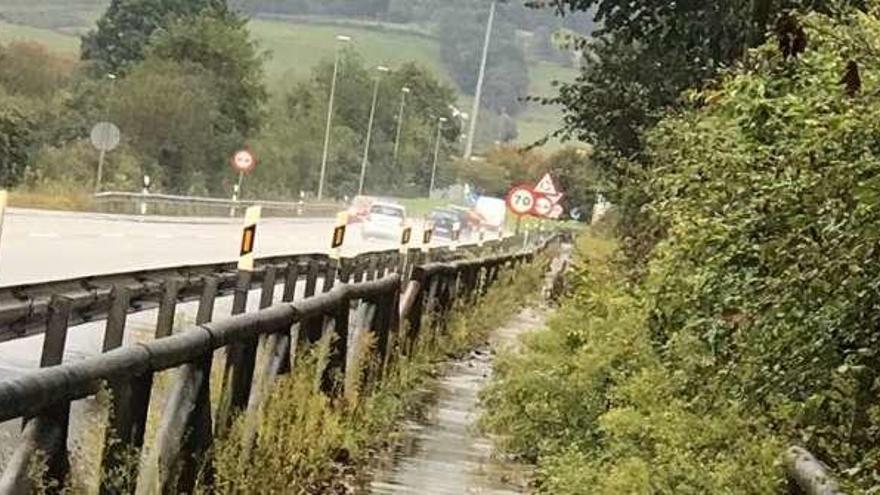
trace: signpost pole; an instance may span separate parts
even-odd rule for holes
[[[102,148],[99,153],[99,158],[96,178],[95,187],[95,192],[96,194],[100,192],[103,172],[103,168],[105,159],[106,150]]]

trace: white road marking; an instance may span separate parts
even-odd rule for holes
[[[102,232],[101,237],[108,238],[120,238],[124,237],[124,233],[103,233]]]
[[[32,232],[30,234],[29,232],[29,237],[40,238],[56,238],[60,237],[58,233],[54,233]]]
[[[157,234],[156,237],[158,239],[169,239],[173,238],[173,235],[169,234]]]

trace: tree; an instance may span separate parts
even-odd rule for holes
[[[208,152],[215,144],[214,122],[220,115],[219,101],[211,91],[213,77],[198,67],[165,60],[149,59],[134,67],[129,75],[118,83],[111,105],[111,117],[118,124],[124,137],[145,160],[145,170],[155,177],[158,186],[177,193],[205,193],[211,185],[208,180],[215,177],[217,168],[224,165],[211,159],[213,155]]]
[[[66,83],[73,69],[74,62],[70,60],[51,54],[45,46],[35,42],[13,42],[5,46],[0,45],[0,84],[8,93],[35,98],[47,98],[62,88]]]
[[[231,14],[224,0],[112,0],[107,10],[97,22],[97,29],[91,31],[82,37],[82,59],[96,62],[98,72],[120,74],[125,72],[134,64],[144,59],[146,55],[146,48],[154,32],[166,28],[177,19],[196,16],[206,11],[220,17]]]
[[[26,168],[29,163],[36,144],[35,140],[37,123],[26,107],[27,102],[19,98],[8,96],[0,89],[0,186],[7,187],[16,185],[21,179]]]
[[[232,14],[218,16],[211,14],[175,20],[169,25],[167,30],[158,33],[150,43],[148,53],[156,58],[171,60],[179,63],[197,65],[212,75],[214,91],[218,99],[223,120],[217,123],[217,133],[237,136],[238,144],[258,129],[261,124],[268,95],[265,85],[264,63],[268,57],[251,38],[246,26],[246,19]]]
[[[461,89],[468,94],[475,94],[483,47],[488,10],[484,4],[466,4],[462,5],[447,6],[438,13],[438,33],[441,45],[441,57]],[[494,26],[487,66],[488,76],[485,81],[483,106],[499,113],[506,110],[513,116],[521,111],[520,99],[527,96],[529,79],[528,69],[522,49],[517,40],[515,26],[504,21],[499,17]],[[502,11],[507,7],[501,4],[498,9]]]
[[[713,2],[670,2],[663,0],[632,2],[625,0],[549,0],[530,4],[551,6],[561,13],[595,10],[597,21],[602,23],[594,41],[573,40],[573,45],[586,50],[583,73],[575,82],[561,85],[559,96],[546,102],[563,105],[565,114],[561,136],[588,141],[596,146],[596,160],[618,187],[633,177],[620,158],[644,163],[642,133],[663,117],[664,111],[677,107],[681,92],[710,80],[744,54],[746,49],[763,43],[766,33],[772,30],[781,15],[793,9],[829,10],[835,4],[851,4],[864,9],[863,0],[826,1],[806,0],[725,0]]]
[[[455,101],[455,91],[438,81],[424,68],[409,62],[382,77],[365,184],[366,192],[403,195],[425,194],[429,182],[438,117],[449,119],[442,135],[441,170],[446,170],[444,156],[448,156],[461,130],[451,115],[450,105]],[[315,191],[317,187],[328,101],[334,61],[326,60],[316,67],[311,80],[298,83],[287,94],[281,115],[272,115],[266,130],[255,141],[255,149],[261,157],[261,166],[254,176],[253,187],[276,194],[297,194],[301,191]],[[335,108],[328,161],[326,190],[334,197],[353,196],[357,190],[376,71],[365,67],[362,59],[355,51],[347,50],[340,54],[339,72],[346,75],[338,79]],[[401,91],[404,86],[410,88],[405,111],[399,153],[395,163],[393,156]]]

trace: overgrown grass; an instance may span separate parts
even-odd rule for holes
[[[229,438],[219,443],[215,453],[217,472],[216,490],[225,493],[349,493],[365,483],[367,469],[378,452],[395,444],[403,418],[418,413],[425,404],[423,390],[425,382],[438,373],[448,356],[461,354],[486,340],[488,334],[517,312],[540,288],[546,260],[542,260],[517,272],[504,274],[498,283],[476,306],[461,305],[453,310],[445,328],[435,327],[428,317],[417,349],[412,355],[392,362],[381,382],[375,379],[376,363],[368,359],[359,359],[344,397],[331,399],[316,391],[316,362],[320,362],[321,349],[313,349],[309,357],[298,364],[294,374],[279,381],[265,406],[258,414],[257,433],[249,460],[242,458],[242,444],[246,445],[248,418],[240,418]],[[370,356],[373,343],[367,342],[360,346],[359,357]],[[350,386],[365,377],[373,377],[356,389]]]
[[[648,330],[645,297],[622,276],[614,261],[616,245],[592,234],[584,236],[578,245],[578,265],[571,276],[574,289],[545,330],[526,336],[522,353],[501,355],[497,363],[495,380],[482,396],[488,413],[481,420],[482,426],[495,435],[500,449],[537,465],[537,492],[553,494],[593,493],[597,494],[712,493],[762,494],[778,492],[783,486],[777,463],[783,445],[764,422],[749,415],[736,403],[717,399],[711,390],[690,390],[684,377],[696,368],[699,354],[689,352],[689,342],[673,342],[661,353]]]
[[[23,189],[11,191],[9,195],[9,206],[24,208],[46,209],[72,211],[91,211],[95,209],[95,205],[91,195],[86,192],[55,188],[50,188],[38,191]]]

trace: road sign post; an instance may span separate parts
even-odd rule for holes
[[[250,149],[244,148],[234,153],[230,159],[230,164],[234,170],[238,173],[238,179],[237,183],[233,188],[232,202],[238,202],[240,198],[244,175],[253,171],[257,163],[256,157]],[[230,210],[230,216],[233,217],[236,215],[237,209],[235,205]]]
[[[99,157],[95,185],[95,193],[100,192],[102,180],[104,163],[106,152],[111,151],[118,146],[121,138],[121,134],[119,128],[115,125],[109,122],[100,122],[91,129],[90,138],[92,144],[99,152]]]

